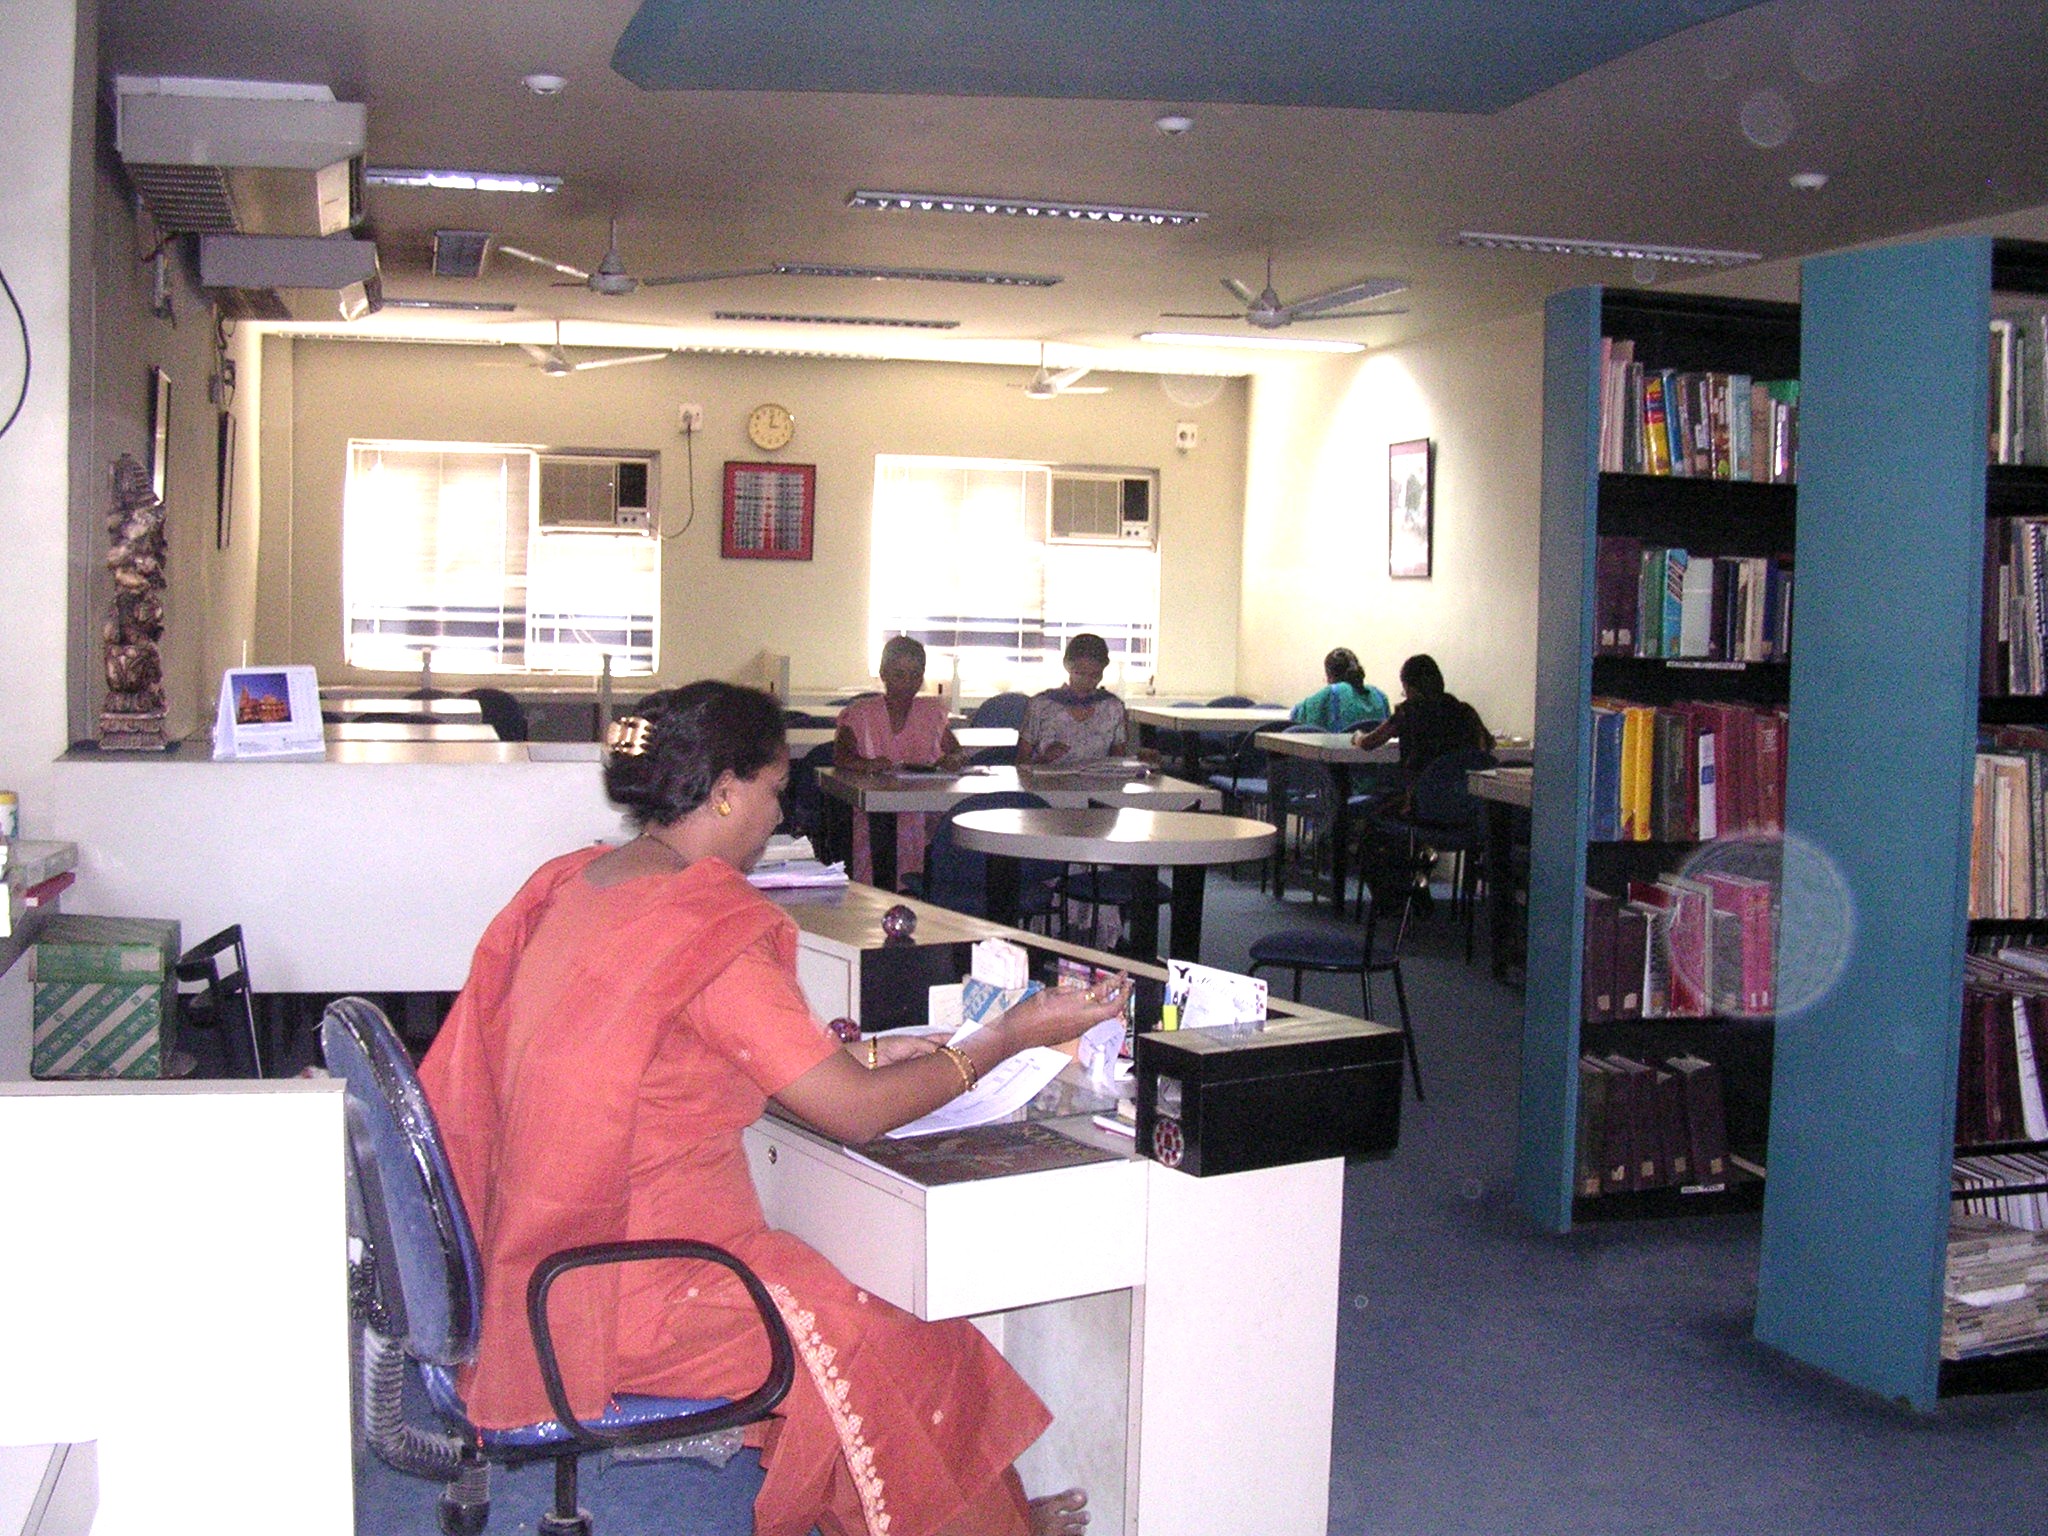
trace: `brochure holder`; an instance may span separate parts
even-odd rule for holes
[[[325,758],[325,739],[315,670],[312,666],[231,667],[223,675],[214,733],[213,759],[265,760]]]

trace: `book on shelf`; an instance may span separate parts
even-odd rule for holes
[[[1653,1062],[1620,1052],[1603,1054],[1588,1052],[1579,1057],[1578,1119],[1575,1128],[1574,1194],[1589,1197],[1664,1188],[1699,1194],[1725,1189],[1728,1170],[1725,1113],[1719,1067],[1691,1053]]]
[[[1714,556],[1677,547],[1649,545],[1629,535],[1603,535],[1597,540],[1595,559],[1596,655],[1722,662],[1786,661],[1790,657],[1794,571],[1786,556]]]
[[[1795,478],[1798,400],[1797,380],[1760,380],[1743,373],[1653,368],[1636,358],[1632,338],[1603,338],[1598,464],[1603,472],[1784,483]]]
[[[1615,986],[1616,904],[1615,897],[1588,887],[1584,894],[1584,936],[1581,954],[1582,966],[1582,1017],[1591,1022],[1612,1019],[1617,1013]]]
[[[1939,1351],[1943,1360],[1956,1360],[2037,1347],[2048,1337],[2048,1233],[2020,1229],[1991,1215],[1956,1208],[1950,1218]]]
[[[1702,841],[1742,834],[1773,835],[1783,830],[1788,717],[1782,707],[1706,701],[1680,701],[1654,706],[1612,697],[1593,699],[1589,736],[1589,838],[1594,841]]]
[[[2048,916],[2048,790],[2048,747],[2028,744],[2044,738],[2038,728],[2010,727],[1986,733],[1985,745],[2013,744],[2017,750],[1979,750],[1973,762],[1968,917],[1983,920],[2029,920]]]
[[[2044,339],[2048,339],[2048,314],[2037,311],[1997,314],[1990,318],[1988,360],[1987,460],[1992,464],[2048,464],[2048,360],[2044,360]]]

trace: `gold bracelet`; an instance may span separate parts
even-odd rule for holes
[[[940,1053],[949,1058],[960,1074],[963,1082],[963,1091],[972,1091],[978,1083],[979,1071],[964,1051],[949,1045],[940,1048]]]
[[[869,1070],[873,1070],[879,1065],[878,1058],[878,1040],[871,1038],[866,1041],[867,1055],[867,1066]]]

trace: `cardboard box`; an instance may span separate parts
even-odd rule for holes
[[[36,1078],[155,1078],[165,1075],[176,1040],[175,963],[181,951],[179,924],[174,920],[118,918],[56,913],[46,922],[34,946],[34,1004],[31,1073]]]

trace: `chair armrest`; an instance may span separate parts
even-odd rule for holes
[[[574,1441],[589,1449],[641,1444],[705,1434],[753,1422],[767,1415],[786,1396],[794,1377],[794,1352],[787,1328],[764,1284],[752,1270],[730,1252],[706,1243],[681,1239],[649,1239],[574,1247],[554,1253],[537,1265],[526,1288],[528,1321],[543,1383],[557,1420]],[[575,1417],[563,1382],[547,1316],[547,1296],[556,1279],[577,1268],[664,1258],[703,1260],[729,1268],[745,1287],[767,1333],[771,1356],[769,1371],[760,1386],[743,1398],[715,1408],[610,1431],[589,1425]]]

